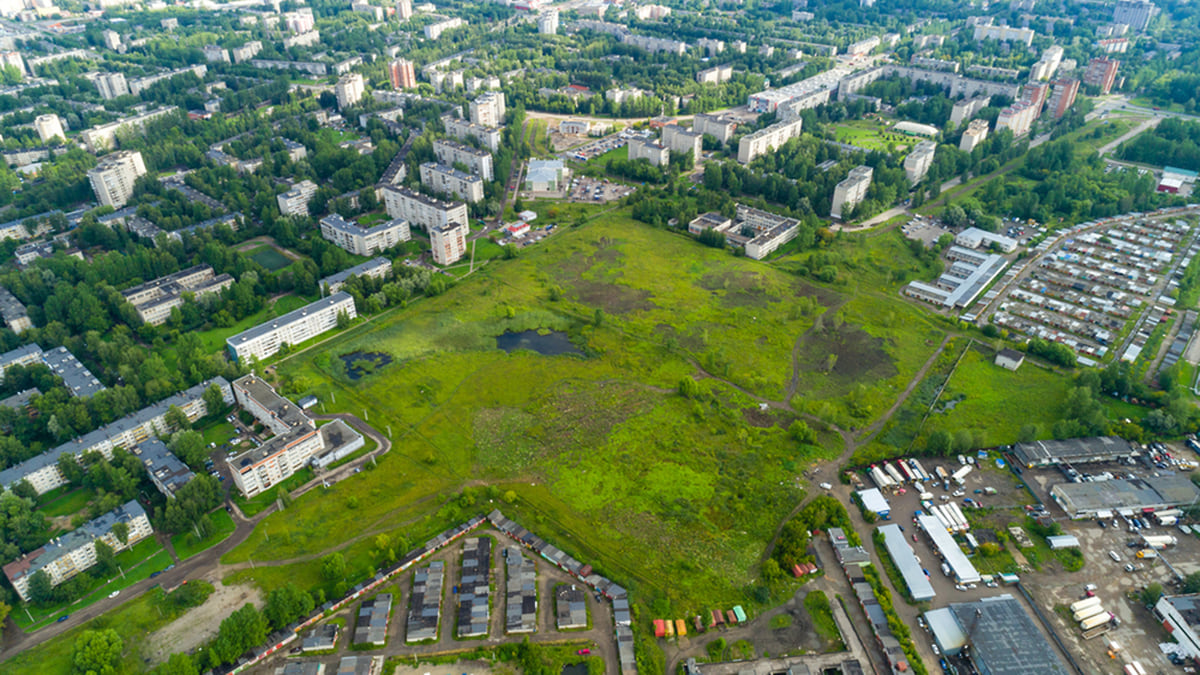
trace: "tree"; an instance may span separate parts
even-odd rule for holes
[[[1163,588],[1161,584],[1157,583],[1151,583],[1144,588],[1140,593],[1140,598],[1146,606],[1151,607],[1156,604],[1163,594]]]
[[[124,643],[116,630],[110,628],[103,630],[86,630],[75,640],[72,657],[74,672],[86,675],[116,675]]]
[[[186,415],[178,406],[172,405],[169,408],[165,416],[165,421],[168,427],[178,430],[185,430],[190,428],[190,423]]]
[[[129,527],[127,523],[123,522],[115,522],[112,527],[112,531],[114,535],[123,545],[128,544],[128,539]]]
[[[172,436],[170,443],[170,449],[173,454],[194,470],[199,470],[207,458],[206,447],[202,434],[194,430],[189,429],[177,432]]]
[[[115,552],[112,546],[102,540],[96,540],[94,543],[96,558],[96,567],[101,576],[107,576],[116,570]]]
[[[932,432],[927,442],[927,449],[931,454],[938,455],[944,455],[949,453],[952,447],[953,442],[953,438],[949,432],[942,430]]]
[[[155,670],[151,671],[153,675],[199,675],[200,671],[198,666],[193,658],[188,653],[173,653],[166,663],[159,665]]]
[[[789,433],[797,442],[803,445],[810,445],[815,443],[816,439],[816,432],[811,429],[804,420],[795,420],[789,427]]]
[[[289,582],[286,586],[272,590],[268,595],[262,613],[273,629],[280,629],[313,611],[315,604],[311,595]]]
[[[226,407],[223,394],[220,388],[214,383],[207,388],[202,395],[202,399],[205,404],[206,410],[208,415],[213,415],[224,411]]]
[[[28,595],[33,603],[39,605],[44,605],[53,602],[54,598],[54,591],[51,578],[44,570],[39,570],[30,577],[28,584]]]
[[[1184,594],[1200,593],[1200,572],[1194,572],[1187,575],[1184,580],[1181,590]]]
[[[322,577],[329,581],[339,581],[345,578],[346,572],[346,565],[344,557],[341,553],[335,552],[324,556],[321,560],[321,565]]]

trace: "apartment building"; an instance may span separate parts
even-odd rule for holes
[[[799,221],[768,212],[738,204],[736,208],[736,227],[749,227],[755,235],[743,245],[747,257],[758,260],[762,259],[796,237],[799,229]]]
[[[168,499],[173,499],[176,492],[193,479],[195,474],[158,439],[153,437],[130,451],[140,459],[155,487]]]
[[[137,151],[119,151],[101,158],[95,167],[87,171],[89,181],[98,201],[102,204],[117,209],[122,208],[132,195],[134,184],[137,178],[146,174],[146,169],[141,153]]]
[[[559,27],[559,12],[555,9],[549,9],[539,15],[537,21],[538,33],[545,35],[556,35]]]
[[[1101,94],[1108,94],[1113,87],[1120,63],[1120,61],[1103,58],[1092,58],[1083,78],[1083,84],[1099,87]]]
[[[123,551],[153,534],[153,529],[143,508],[136,500],[131,500],[122,506],[86,523],[79,528],[54,539],[17,560],[4,566],[4,572],[22,600],[30,602],[29,581],[39,570],[48,575],[52,586],[56,586],[95,565],[97,561],[95,541],[103,541],[115,551]],[[123,523],[128,527],[124,542],[112,531],[115,523]]]
[[[72,396],[80,398],[87,398],[105,389],[104,385],[65,347],[60,346],[43,353],[41,357],[42,361],[52,372],[63,380],[64,385]]]
[[[696,81],[701,84],[718,84],[729,81],[732,76],[732,65],[720,65],[696,72]]]
[[[129,95],[131,93],[124,74],[119,73],[99,73],[94,76],[93,82],[96,86],[99,93],[103,99],[108,100],[121,96]]]
[[[151,75],[134,79],[128,82],[130,94],[138,95],[142,92],[158,82],[167,80],[190,73],[203,80],[207,73],[207,67],[204,63],[198,65],[165,71]]]
[[[0,316],[3,320],[5,325],[14,333],[19,334],[25,330],[34,327],[26,308],[7,288],[0,286]]]
[[[345,314],[351,319],[356,318],[357,314],[353,298],[345,292],[339,292],[281,316],[270,320],[227,339],[226,346],[229,357],[233,360],[243,363],[252,357],[262,360],[276,354],[284,344],[296,345],[336,328],[339,314]]]
[[[396,16],[402,21],[406,21],[412,18],[413,14],[412,0],[397,0],[395,7],[396,11]]]
[[[746,136],[742,137],[739,144],[738,161],[743,164],[748,164],[758,156],[780,147],[793,138],[800,137],[802,130],[802,119],[798,117],[789,121],[778,122]]]
[[[662,132],[661,143],[672,152],[685,153],[691,154],[693,162],[699,162],[702,157],[702,134],[674,124],[663,126]]]
[[[412,61],[400,58],[389,63],[388,68],[389,78],[393,88],[397,90],[415,88],[417,84],[414,65]]]
[[[1146,0],[1117,0],[1113,10],[1113,24],[1125,24],[1138,31],[1144,31],[1158,11],[1157,6]]]
[[[383,194],[386,211],[390,217],[408,221],[411,225],[415,225],[428,233],[434,228],[448,225],[452,223],[468,224],[468,210],[465,202],[449,202],[433,198],[404,187],[388,185],[383,187]]]
[[[250,61],[258,55],[261,51],[263,46],[261,41],[254,40],[247,42],[241,46],[232,48],[231,53],[233,63],[242,63]]]
[[[637,138],[633,138],[628,141],[627,157],[631,161],[636,161],[640,159],[646,159],[652,166],[666,167],[669,163],[669,150],[664,146],[652,140]]]
[[[339,110],[345,110],[361,101],[364,91],[364,81],[362,75],[358,73],[348,73],[339,77],[335,87],[335,94],[337,99]]]
[[[497,127],[503,124],[506,111],[504,94],[500,92],[488,92],[478,97],[469,104],[469,118],[472,123],[487,127]]]
[[[221,392],[225,403],[230,404],[234,399],[228,382],[219,376],[173,395],[152,405],[0,472],[0,486],[7,487],[26,479],[38,494],[43,494],[68,482],[58,468],[59,456],[69,454],[78,459],[87,452],[98,452],[110,460],[114,448],[129,449],[155,437],[167,435],[174,431],[166,421],[167,412],[173,407],[179,408],[190,422],[208,414],[203,395],[210,385],[216,385]]]
[[[1062,62],[1064,51],[1062,47],[1057,45],[1052,45],[1044,51],[1038,61],[1032,67],[1030,75],[1031,80],[1038,81],[1049,80],[1056,73]]]
[[[866,166],[858,166],[851,170],[846,179],[838,183],[835,188],[830,217],[842,220],[843,214],[848,214],[865,199],[873,176],[873,168]]]
[[[196,299],[209,295],[219,293],[233,284],[234,280],[229,274],[215,275],[213,268],[208,265],[198,265],[142,284],[128,289],[122,292],[126,300],[135,307],[144,322],[151,325],[160,325],[170,318],[172,309],[184,305],[184,294],[190,294]]]
[[[16,366],[27,366],[41,362],[43,352],[39,346],[35,344],[25,345],[4,353],[0,355],[0,382],[3,382],[4,374],[9,368]]]
[[[369,256],[410,240],[409,223],[402,219],[395,219],[368,227],[346,220],[336,213],[321,219],[319,224],[322,237],[339,247],[356,255]]]
[[[207,62],[212,63],[229,63],[231,60],[229,50],[216,45],[207,45],[201,48]]]
[[[967,99],[954,103],[951,114],[950,121],[957,126],[961,126],[963,122],[972,118],[980,111],[989,105],[991,96],[981,96]]]
[[[693,120],[693,131],[702,135],[707,134],[714,136],[722,143],[727,143],[733,135],[737,127],[737,121],[705,113],[698,113]]]
[[[928,140],[918,143],[906,157],[903,165],[910,185],[916,185],[924,178],[932,164],[935,154],[937,145],[935,141]]]
[[[466,236],[469,232],[468,225],[461,223],[451,223],[435,226],[429,230],[433,260],[440,265],[450,265],[461,259],[466,254]]]
[[[84,130],[80,135],[88,150],[94,153],[106,151],[116,146],[116,136],[118,131],[123,130],[135,131],[140,133],[148,122],[177,111],[177,106],[166,106],[155,110],[128,117],[103,125]]]
[[[309,216],[309,203],[319,188],[315,183],[309,180],[303,180],[293,185],[289,190],[276,196],[277,202],[283,216]]]
[[[48,114],[46,115],[39,115],[35,120],[34,125],[40,140],[45,143],[50,141],[56,137],[65,141],[66,137],[60,120],[58,116],[54,114]]]
[[[339,292],[351,276],[377,279],[386,279],[392,270],[392,262],[387,258],[381,256],[321,279],[320,286],[327,295]]]
[[[979,41],[992,39],[1004,42],[1023,42],[1027,47],[1031,45],[1035,33],[1032,29],[998,25],[981,25],[977,24],[974,29],[974,40]]]
[[[967,129],[963,132],[960,142],[959,149],[965,152],[971,152],[974,148],[979,146],[987,137],[989,129],[987,120],[981,119],[977,119],[970,122]]]
[[[1038,118],[1037,109],[1029,103],[1024,101],[1018,101],[1001,111],[996,122],[996,130],[1010,129],[1015,137],[1019,137],[1029,133],[1033,122]]]
[[[1062,78],[1052,82],[1053,89],[1049,99],[1048,108],[1053,114],[1054,119],[1060,119],[1066,114],[1074,104],[1080,85],[1080,81],[1072,78]]]
[[[421,183],[434,192],[443,195],[456,199],[461,199],[469,203],[476,203],[483,200],[484,196],[483,183],[482,178],[436,162],[426,162],[421,165],[419,169]]]
[[[447,18],[425,26],[424,31],[425,37],[430,40],[437,40],[445,31],[460,27],[467,25],[466,21],[460,18]]]
[[[461,143],[444,139],[437,139],[433,141],[434,154],[439,163],[449,166],[456,164],[465,165],[470,173],[477,175],[485,181],[494,181],[493,157],[490,153]]]
[[[444,126],[446,133],[460,140],[472,138],[494,153],[498,151],[500,145],[502,127],[487,127],[447,114],[440,118]]]

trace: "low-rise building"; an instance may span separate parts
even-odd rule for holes
[[[1200,608],[1200,594],[1188,595],[1162,595],[1154,606],[1154,613],[1176,644],[1180,646],[1190,659],[1200,659]]]
[[[152,482],[159,491],[169,499],[173,499],[177,491],[193,479],[194,473],[177,457],[172,453],[162,441],[156,438],[152,438],[140,444],[131,451],[141,460]]]
[[[928,140],[918,143],[904,160],[904,168],[910,185],[916,185],[924,178],[932,164],[936,150],[937,144],[933,141]]]
[[[556,611],[556,624],[559,631],[586,628],[588,616],[587,605],[587,592],[573,584],[572,584],[558,586],[555,591]]]
[[[1019,242],[1013,238],[979,229],[980,228],[971,227],[964,230],[955,237],[955,245],[974,249],[995,247],[1004,253],[1012,253],[1018,248]]]
[[[483,180],[478,176],[463,172],[452,167],[434,162],[425,162],[420,167],[420,178],[422,184],[434,192],[445,195],[471,203],[482,201],[484,197]]]
[[[0,355],[0,382],[2,382],[6,371],[10,368],[16,366],[27,366],[39,363],[41,362],[43,352],[39,346],[35,344],[29,344],[11,350]]]
[[[798,117],[789,121],[778,122],[760,130],[742,137],[739,143],[738,161],[743,164],[748,164],[758,156],[780,147],[793,138],[800,137],[802,130],[802,119]]]
[[[652,140],[640,138],[633,138],[628,141],[628,160],[633,161],[644,159],[654,166],[665,167],[669,162],[669,150],[662,145]]]
[[[11,331],[18,334],[34,326],[33,325],[26,308],[7,288],[0,286],[0,317]]]
[[[520,548],[509,546],[505,553],[506,578],[505,595],[506,600],[505,623],[505,633],[510,634],[531,633],[537,630],[537,600],[536,565],[533,560],[524,556]]]
[[[446,226],[453,223],[466,225],[468,221],[468,210],[465,202],[452,202],[440,200],[400,186],[387,185],[383,187],[385,207],[389,216],[398,219],[403,219],[429,233],[433,228]]]
[[[276,196],[277,202],[281,212],[285,216],[305,216],[309,214],[309,203],[318,190],[318,186],[312,181],[306,179],[294,184],[290,189]]]
[[[122,291],[123,297],[134,306],[143,321],[151,325],[160,325],[169,319],[174,308],[182,306],[185,301],[185,293],[197,298],[218,293],[233,285],[233,278],[228,274],[215,275],[214,271],[210,265],[198,265]]]
[[[353,639],[354,645],[368,645],[381,646],[386,643],[388,621],[392,605],[392,595],[388,593],[381,593],[370,600],[364,601],[360,607],[357,617]]]
[[[368,256],[391,248],[410,239],[409,225],[407,221],[402,219],[395,219],[367,227],[344,219],[340,215],[335,213],[320,219],[320,230],[323,238],[355,255]]]
[[[524,183],[524,190],[535,192],[556,192],[564,189],[566,183],[571,173],[562,160],[544,160],[530,159],[527,165]]]
[[[858,166],[850,171],[846,179],[838,183],[835,189],[831,210],[831,217],[842,220],[844,214],[848,214],[864,200],[873,177],[873,168],[866,166]]]
[[[494,180],[493,159],[491,153],[468,145],[445,139],[437,139],[433,141],[434,155],[441,164],[451,166],[457,163],[466,166],[468,171],[486,181]],[[586,127],[582,133],[587,132]]]
[[[339,292],[348,279],[353,276],[358,277],[380,279],[387,278],[392,270],[392,261],[385,257],[378,257],[321,279],[320,285],[326,294],[331,294]]]
[[[265,359],[277,353],[283,345],[296,345],[331,330],[337,326],[338,316],[344,314],[350,319],[356,318],[357,314],[353,298],[342,291],[242,332],[225,340],[227,351],[232,360],[243,362],[250,358]]]
[[[492,539],[488,537],[472,537],[464,540],[461,567],[461,579],[458,587],[457,636],[463,638],[484,636],[488,635],[490,614],[489,609],[491,570],[491,561]]]
[[[696,81],[701,84],[718,84],[729,81],[732,77],[732,65],[725,64],[716,66],[699,71],[696,75]]]
[[[39,571],[46,573],[50,578],[51,586],[56,586],[95,565],[97,561],[95,543],[101,540],[115,551],[123,551],[153,534],[153,530],[144,510],[136,501],[132,500],[122,506],[101,516],[31,552],[17,560],[4,566],[4,571],[13,587],[24,601],[30,602],[29,585],[30,579]],[[118,523],[123,523],[127,528],[125,538],[118,537],[112,528]]]
[[[406,630],[406,642],[411,644],[428,640],[436,640],[438,636],[438,627],[444,578],[444,561],[437,560],[414,571],[409,601],[409,609]]]
[[[999,350],[994,360],[995,365],[999,366],[1012,371],[1016,371],[1023,363],[1025,355],[1021,352],[1007,348]]]
[[[1200,498],[1200,491],[1186,476],[1171,475],[1134,479],[1116,479],[1100,481],[1058,484],[1051,487],[1050,496],[1071,519],[1098,518],[1102,513],[1110,515],[1115,512],[1131,516],[1146,509],[1156,510],[1193,504]]]

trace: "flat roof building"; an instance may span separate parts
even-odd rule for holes
[[[472,537],[464,540],[461,564],[461,577],[456,598],[458,603],[457,620],[457,634],[458,638],[487,636],[490,618],[489,607],[492,539],[485,537]]]
[[[1057,440],[1049,440],[1017,443],[1012,447],[1013,454],[1018,461],[1027,468],[1064,464],[1073,464],[1116,461],[1137,456],[1138,448],[1129,441],[1113,436]]]
[[[936,642],[946,655],[958,655],[969,644],[969,659],[981,675],[1069,675],[1068,671],[1056,654],[1055,650],[1015,598],[1007,594],[971,602],[953,603],[947,607],[926,612],[924,616]]]
[[[350,320],[357,317],[354,299],[346,292],[339,292],[242,332],[226,340],[227,351],[232,360],[244,362],[252,357],[262,360],[276,354],[284,344],[296,345],[336,328],[339,314],[345,314]]]
[[[42,359],[52,372],[63,380],[65,386],[72,396],[83,398],[89,397],[105,389],[104,385],[70,352],[64,347],[57,347],[42,354]]]
[[[544,160],[532,159],[528,161],[524,185],[526,190],[538,192],[555,192],[563,189],[566,181],[570,175],[570,171],[561,160]]]
[[[963,133],[960,139],[959,149],[965,152],[970,152],[980,145],[987,138],[989,131],[989,123],[984,119],[974,119],[969,122],[968,127]]]
[[[536,566],[533,560],[525,557],[519,548],[510,545],[505,552],[506,583],[505,590],[506,603],[505,630],[507,634],[536,632],[537,627],[537,605]]]
[[[587,593],[582,589],[572,584],[559,586],[555,591],[556,609],[556,623],[558,630],[565,630],[586,628],[588,616],[587,607]]]
[[[276,196],[279,209],[284,216],[309,215],[309,203],[318,190],[318,186],[310,180],[304,180],[294,184],[290,189]]]
[[[410,240],[409,222],[403,219],[398,218],[367,227],[344,219],[341,215],[334,213],[320,219],[320,229],[322,237],[339,247],[355,255],[369,256]]]
[[[953,245],[947,254],[947,258],[953,262],[939,278],[932,284],[920,281],[909,282],[904,288],[904,293],[909,296],[929,303],[944,309],[964,308],[970,306],[989,284],[1002,273],[1009,262],[1002,256],[977,252]]]
[[[170,318],[172,310],[183,305],[185,292],[196,298],[219,293],[233,285],[234,279],[228,274],[215,275],[213,268],[209,265],[199,265],[123,290],[122,295],[133,305],[144,322],[151,325],[160,325]]]
[[[1164,508],[1191,504],[1200,499],[1200,491],[1186,476],[1173,475],[1136,479],[1119,479],[1095,482],[1066,483],[1055,485],[1050,489],[1051,498],[1073,519],[1095,518],[1099,512],[1123,511],[1131,514],[1146,508]]]
[[[707,134],[711,135],[722,143],[727,143],[733,135],[737,127],[737,121],[705,113],[698,113],[693,119],[693,131],[702,135]]]
[[[858,166],[850,171],[847,178],[837,184],[835,188],[830,216],[839,220],[853,211],[865,198],[873,177],[873,168],[866,166]]]
[[[34,327],[25,306],[6,288],[0,285],[0,316],[7,327],[15,333],[19,334],[25,330]]]
[[[664,167],[669,164],[669,150],[664,146],[650,139],[632,138],[627,143],[629,161],[636,161],[645,159],[651,166]]]
[[[865,509],[887,520],[890,514],[890,505],[877,487],[856,492]]]
[[[325,293],[331,294],[339,292],[351,276],[379,279],[385,278],[392,272],[392,260],[381,256],[321,279],[320,284]]]
[[[917,517],[919,526],[930,538],[935,549],[950,568],[956,581],[961,584],[978,583],[980,579],[980,575],[938,517],[931,515],[922,515]]]
[[[801,136],[803,121],[798,117],[789,121],[778,122],[741,138],[739,142],[738,161],[743,164],[747,164],[757,157],[780,147],[788,141]]]
[[[122,506],[99,517],[64,535],[55,538],[45,545],[4,566],[4,572],[23,601],[30,602],[29,587],[30,578],[39,571],[43,571],[50,577],[51,585],[56,586],[95,565],[97,561],[95,541],[103,541],[115,551],[121,551],[152,535],[153,530],[143,508],[134,499]],[[120,521],[128,526],[126,541],[121,541],[113,532],[113,526]]]
[[[1188,595],[1163,595],[1154,606],[1154,615],[1160,619],[1163,626],[1179,646],[1193,659],[1200,658],[1200,594]]]
[[[353,639],[354,645],[370,645],[383,646],[386,642],[388,620],[392,605],[392,595],[388,593],[381,593],[371,600],[364,601],[360,607],[357,617]]]
[[[445,139],[434,139],[433,144],[434,155],[439,163],[449,166],[459,163],[467,167],[468,171],[486,181],[494,180],[493,159],[491,153],[468,145]]]
[[[383,187],[385,207],[389,216],[393,218],[406,220],[411,225],[415,225],[428,233],[434,228],[446,226],[453,223],[466,226],[468,222],[468,211],[466,203],[461,201],[453,202],[440,200],[400,186],[387,185]]]
[[[483,180],[478,176],[464,172],[447,165],[439,164],[435,162],[424,162],[419,168],[421,184],[436,193],[463,200],[468,203],[476,203],[482,201],[484,197]]]
[[[459,139],[474,138],[494,153],[498,151],[501,139],[502,126],[495,127],[479,125],[468,120],[459,118],[450,113],[440,117],[447,134]]]
[[[437,639],[444,574],[444,562],[438,560],[415,570],[410,594],[406,638],[406,642],[413,643]]]
[[[887,524],[877,529],[883,533],[885,546],[894,563],[904,579],[912,598],[918,602],[930,600],[935,596],[935,592],[929,579],[924,573],[922,568],[899,525],[893,524]]]
[[[469,232],[467,225],[459,223],[452,223],[434,227],[429,230],[432,258],[435,263],[441,265],[450,265],[455,263],[466,254],[466,237]]]
[[[120,151],[105,156],[99,160],[96,166],[88,171],[87,175],[97,200],[103,205],[118,209],[122,208],[132,196],[135,181],[147,172],[141,153],[137,151]]]
[[[915,185],[923,179],[931,167],[937,147],[935,141],[928,141],[919,142],[906,157],[903,164],[910,185]]]
[[[1012,253],[1018,248],[1019,242],[1013,238],[982,230],[975,227],[971,227],[964,230],[955,237],[955,245],[974,249],[996,247],[1004,253]]]
[[[194,473],[157,438],[152,438],[142,443],[132,451],[143,463],[152,482],[161,493],[169,499],[174,498],[176,492],[193,479]]]

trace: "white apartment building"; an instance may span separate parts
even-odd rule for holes
[[[103,99],[108,100],[121,96],[128,95],[131,93],[126,79],[123,73],[115,72],[113,73],[100,73],[95,76],[93,80],[99,93]]]
[[[500,92],[488,92],[476,98],[469,106],[469,116],[472,123],[488,127],[497,127],[503,124],[506,111],[504,94]]]
[[[320,229],[322,237],[339,247],[356,255],[369,256],[410,240],[409,223],[402,219],[395,219],[369,227],[365,227],[353,222],[347,221],[335,213],[320,219]]]
[[[390,217],[403,219],[427,232],[438,227],[444,227],[453,223],[466,225],[468,221],[468,210],[465,202],[449,202],[436,199],[404,187],[388,185],[383,188],[385,207]]]
[[[103,541],[115,551],[120,552],[153,535],[153,529],[143,508],[136,500],[131,500],[122,506],[97,518],[66,534],[55,538],[45,545],[3,567],[4,572],[23,601],[30,601],[29,582],[33,575],[40,571],[48,575],[52,586],[56,586],[95,565],[97,561],[95,541]],[[127,525],[127,533],[124,542],[113,533],[113,526],[119,522]]]
[[[335,87],[335,94],[337,99],[339,110],[344,110],[358,103],[361,99],[365,90],[363,76],[358,73],[348,73],[339,77]]]
[[[247,42],[241,46],[235,47],[231,50],[232,59],[234,63],[240,63],[247,62],[256,57],[263,47],[261,41],[254,40]]]
[[[197,299],[209,295],[219,293],[233,284],[233,278],[228,274],[215,275],[213,268],[208,265],[198,265],[173,274],[164,276],[126,290],[121,293],[129,303],[135,307],[144,322],[151,325],[160,325],[170,318],[172,309],[184,305],[184,293],[190,294]]]
[[[849,213],[864,200],[873,177],[873,168],[866,166],[858,166],[851,170],[846,179],[838,183],[835,189],[831,210],[831,217],[841,219],[844,213]]]
[[[1039,112],[1037,108],[1022,101],[1018,101],[1001,111],[996,122],[996,130],[1007,129],[1012,130],[1014,137],[1019,137],[1029,133],[1032,124],[1037,118]]]
[[[493,158],[490,153],[458,142],[442,139],[437,139],[432,142],[434,154],[439,163],[449,166],[459,163],[466,166],[469,172],[478,176],[485,181],[494,180]]]
[[[295,184],[287,191],[276,196],[279,209],[284,216],[293,216],[300,215],[305,216],[309,214],[309,202],[318,190],[318,186],[310,180],[304,180]]]
[[[312,31],[315,26],[315,18],[311,8],[303,8],[294,12],[288,12],[283,15],[284,26],[290,32],[299,34]]]
[[[957,126],[961,125],[964,121],[969,120],[975,116],[978,112],[987,107],[990,102],[990,96],[980,96],[956,102],[953,106],[951,114],[950,121]]]
[[[452,167],[434,162],[425,162],[420,167],[420,179],[422,184],[436,193],[463,200],[469,203],[476,203],[484,199],[483,180],[478,176],[466,173]]]
[[[360,277],[378,279],[386,278],[392,272],[392,262],[387,258],[381,256],[321,279],[320,286],[326,294],[332,294],[340,291],[350,277]]]
[[[1027,47],[1031,45],[1035,33],[1032,29],[1007,26],[991,25],[976,25],[974,29],[974,40],[979,41],[992,39],[1004,42],[1023,42]]]
[[[0,286],[0,316],[7,327],[15,333],[19,334],[33,326],[26,307],[5,287]],[[2,375],[2,365],[0,365],[0,375]]]
[[[671,151],[681,153],[690,153],[694,162],[699,162],[702,156],[702,134],[686,129],[681,126],[672,124],[663,126],[661,143]]]
[[[220,376],[201,383],[109,424],[0,472],[0,486],[7,487],[26,479],[38,494],[43,494],[67,483],[58,466],[58,459],[63,454],[70,454],[78,459],[87,452],[98,452],[110,460],[114,448],[130,449],[149,439],[169,434],[174,431],[165,419],[170,407],[178,407],[192,423],[208,413],[203,395],[210,385],[215,385],[221,390],[225,403],[233,403],[233,397],[229,383]]]
[[[987,137],[989,129],[987,120],[981,119],[977,119],[970,122],[967,129],[963,132],[960,142],[959,149],[965,152],[971,152],[974,148],[979,146]]]
[[[502,127],[488,127],[475,124],[467,120],[458,118],[451,115],[445,115],[440,118],[447,133],[460,140],[464,140],[468,138],[473,138],[494,153],[498,151],[500,144]]]
[[[395,10],[396,8],[396,16],[402,21],[408,21],[413,15],[413,8],[411,0],[397,0]]]
[[[798,117],[790,121],[778,122],[741,138],[739,145],[738,161],[743,164],[748,164],[756,157],[782,146],[790,139],[800,137],[802,130],[802,119]]]
[[[697,82],[703,84],[718,84],[729,81],[732,76],[732,65],[720,65],[697,72],[696,77]]]
[[[168,106],[125,118],[103,125],[82,131],[80,137],[90,152],[98,153],[111,149],[117,145],[117,131],[126,130],[141,133],[147,123],[157,118],[179,111],[176,106]]]
[[[717,55],[724,51],[725,43],[719,39],[701,38],[697,41],[697,45],[707,56],[712,57]]]
[[[431,40],[435,40],[439,39],[441,34],[448,30],[464,26],[468,23],[460,18],[455,17],[441,20],[425,26],[424,31],[425,37]]]
[[[559,25],[559,12],[555,9],[551,9],[542,13],[538,16],[537,23],[539,34],[548,35],[556,35]]]
[[[936,142],[929,140],[918,143],[904,160],[904,168],[910,185],[916,185],[924,178],[932,164],[937,147]]]
[[[669,150],[664,146],[651,140],[633,138],[628,141],[628,160],[633,161],[645,158],[652,166],[666,167],[669,163]]]
[[[318,30],[312,30],[283,38],[283,45],[286,50],[295,47],[309,47],[320,43],[320,35]]]
[[[727,143],[733,135],[737,127],[737,121],[699,112],[693,119],[693,131],[702,134],[708,134],[713,136],[723,143]]]
[[[1063,61],[1064,49],[1060,46],[1056,45],[1052,45],[1044,51],[1038,61],[1031,67],[1030,79],[1035,81],[1048,80],[1054,76]]]
[[[23,78],[26,73],[26,67],[23,59],[20,53],[16,51],[0,51],[0,67],[10,66],[16,69]]]
[[[207,62],[212,63],[227,63],[231,62],[229,50],[216,45],[207,45],[201,48]]]
[[[450,265],[461,259],[466,254],[466,236],[469,232],[467,225],[458,223],[450,223],[445,225],[436,226],[430,229],[431,250],[434,262],[440,265]]]
[[[65,141],[66,137],[59,117],[55,114],[39,115],[35,120],[35,128],[41,141],[48,142],[53,138],[57,137]]]
[[[283,344],[296,345],[335,328],[340,314],[344,313],[351,319],[356,318],[357,314],[353,298],[347,293],[339,292],[281,316],[270,320],[227,339],[226,346],[231,359],[243,363],[252,357],[262,360],[275,355]]]
[[[87,172],[90,184],[99,202],[104,205],[119,209],[124,206],[132,195],[134,184],[137,178],[147,173],[140,151],[119,151],[101,158],[95,167]]]

